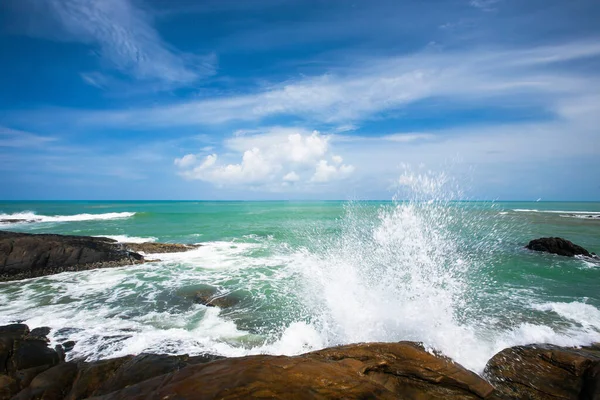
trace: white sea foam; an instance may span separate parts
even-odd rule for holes
[[[155,237],[140,237],[124,235],[98,235],[95,237],[104,237],[112,239],[122,243],[140,243],[155,242],[159,239]]]
[[[60,222],[74,222],[81,221],[104,220],[108,220],[128,218],[134,216],[136,212],[117,212],[98,214],[87,214],[89,213],[70,215],[39,215],[29,211],[22,212],[9,214],[0,214],[0,223],[4,220],[23,220],[28,223]]]
[[[551,213],[564,214],[585,215],[600,215],[600,211],[576,211],[554,210],[548,210],[528,209],[514,209],[511,211],[519,212],[542,213]]]

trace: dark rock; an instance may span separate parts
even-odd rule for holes
[[[15,335],[17,335],[14,337],[20,337],[26,335],[30,333],[29,327],[27,325],[23,324],[10,324],[12,325],[0,326],[0,336]]]
[[[143,256],[123,249],[111,239],[81,236],[70,236],[47,234],[31,234],[0,231],[0,281],[7,280],[23,279],[67,271],[73,271],[97,268],[120,266],[143,262]]]
[[[575,348],[565,348],[549,345],[529,345],[513,347],[503,350],[497,354],[487,363],[484,374],[495,387],[499,394],[508,399],[528,399],[532,400],[553,399],[600,399],[600,351],[599,347]]]
[[[76,343],[75,341],[67,341],[62,343],[62,347],[63,347],[65,353],[67,353],[69,352],[75,347]]]
[[[136,252],[143,252],[147,254],[158,253],[167,253],[184,252],[195,249],[202,245],[196,244],[177,244],[161,243],[148,242],[144,243],[122,243],[128,250]]]
[[[531,250],[556,254],[564,256],[573,257],[576,255],[582,255],[588,257],[593,257],[587,250],[580,246],[576,245],[565,239],[557,237],[549,237],[532,240],[526,247]]]
[[[98,398],[100,399],[231,399],[254,398],[309,399],[442,399],[474,399],[491,398],[494,388],[475,374],[446,358],[433,355],[414,342],[361,344],[338,347],[294,357],[272,356],[265,355],[223,359],[203,364],[189,366],[179,371],[148,380]]]
[[[33,337],[48,337],[46,336],[50,333],[51,329],[50,327],[39,327],[32,330],[31,331],[29,335]]]
[[[31,368],[46,365],[49,367],[56,365],[59,361],[59,356],[54,350],[47,347],[47,342],[42,340],[37,340],[15,340],[14,348],[9,367],[9,372]]]
[[[8,400],[12,398],[19,390],[19,388],[16,380],[8,375],[4,375],[0,374],[0,400]]]

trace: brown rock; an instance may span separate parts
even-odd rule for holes
[[[102,399],[231,399],[254,398],[304,399],[479,399],[492,397],[493,388],[481,378],[448,359],[430,354],[416,343],[402,342],[398,343],[378,343],[343,346],[294,357],[270,356],[256,356],[222,359],[205,364],[189,366],[179,371],[155,378],[100,397]]]
[[[118,358],[87,363],[81,363],[76,377],[71,390],[65,398],[72,400],[83,399],[92,396],[94,392],[100,388],[103,384],[114,376],[118,368],[134,357],[127,356]]]
[[[27,388],[18,393],[12,400],[31,400],[35,399],[54,400],[63,400],[70,389],[77,372],[77,364],[70,362],[60,364],[49,369],[35,376]]]
[[[578,349],[572,348],[565,348],[549,345],[529,345],[509,348],[501,351],[492,358],[486,366],[484,374],[495,387],[499,393],[509,399],[528,399],[532,400],[553,399],[600,399],[600,349],[592,347]]]

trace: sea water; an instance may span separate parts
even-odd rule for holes
[[[203,244],[197,249],[183,253],[151,255],[160,261],[127,267],[67,273],[0,284],[0,324],[23,322],[33,327],[50,326],[52,343],[74,340],[77,344],[67,357],[94,360],[144,352],[236,356],[255,354],[297,354],[339,344],[374,341],[416,340],[449,356],[466,367],[480,373],[491,356],[509,346],[532,343],[552,343],[571,346],[600,341],[600,264],[594,261],[533,252],[523,248],[530,239],[546,236],[562,236],[594,252],[600,252],[600,203],[506,202],[464,202],[440,193],[435,183],[421,178],[407,183],[421,186],[410,199],[381,202],[342,201],[320,202],[210,202],[196,201],[0,202],[0,219],[25,219],[33,222],[1,224],[0,229],[23,232],[102,236],[130,242],[152,241]],[[222,309],[195,303],[188,293],[209,286],[240,301],[234,306]]]

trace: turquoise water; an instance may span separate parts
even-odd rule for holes
[[[35,221],[0,225],[0,229],[25,232],[107,236],[123,241],[152,241],[204,244],[192,252],[151,256],[162,260],[138,266],[71,273],[0,284],[0,324],[23,321],[32,326],[52,326],[52,341],[76,340],[77,344],[70,356],[98,359],[148,351],[166,353],[214,353],[230,356],[261,353],[294,354],[337,344],[366,341],[418,340],[480,373],[488,358],[501,349],[518,343],[549,342],[564,345],[581,345],[600,340],[600,295],[596,287],[600,279],[600,265],[590,260],[573,259],[527,251],[522,247],[531,239],[544,236],[561,236],[600,254],[600,203],[516,202],[454,202],[433,198],[424,201],[376,202],[0,202],[0,219],[19,218]],[[240,301],[228,309],[210,308],[194,303],[186,294],[208,285]]]

